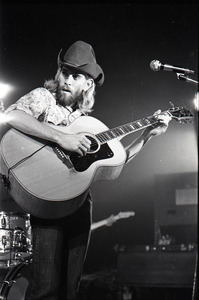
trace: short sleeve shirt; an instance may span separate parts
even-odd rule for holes
[[[5,112],[7,113],[13,110],[21,110],[27,113],[40,121],[51,123],[55,125],[68,125],[77,118],[81,116],[81,112],[77,108],[74,112],[71,107],[64,107],[56,102],[56,100],[52,93],[46,89],[42,87],[33,90],[19,99],[17,102],[9,106]]]
[[[73,111],[70,107],[64,107],[58,104],[55,98],[52,93],[43,87],[40,87],[33,90],[22,97],[15,103],[9,106],[5,111],[5,113],[15,110],[19,110],[23,111],[37,119],[44,122],[48,122],[57,125],[68,125],[72,122],[77,118],[81,116],[80,110]],[[10,196],[6,197],[7,193],[4,198],[4,194],[0,200],[0,211],[12,211],[23,212],[23,211]]]

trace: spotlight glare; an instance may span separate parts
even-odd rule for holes
[[[194,106],[197,111],[199,110],[199,92],[197,92],[196,96],[195,94],[194,102]]]
[[[7,115],[0,111],[0,124],[3,124],[7,123],[8,119]]]
[[[12,86],[11,85],[0,82],[0,98],[4,98],[12,89]]]

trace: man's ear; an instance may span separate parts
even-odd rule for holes
[[[92,78],[88,78],[90,79],[87,79],[86,86],[86,88],[87,86],[86,91],[92,87],[94,83],[94,80]]]

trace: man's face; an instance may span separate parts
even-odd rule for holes
[[[90,79],[88,79],[82,74],[77,72],[77,71],[66,68],[63,68],[58,79],[58,88],[57,97],[60,104],[64,106],[70,106],[72,107],[77,101],[82,99],[82,92],[88,89]]]

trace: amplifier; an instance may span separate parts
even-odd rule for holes
[[[196,266],[196,250],[190,251],[180,251],[178,247],[173,251],[167,251],[157,248],[153,246],[139,246],[141,247],[124,248],[123,251],[118,253],[117,264],[118,276],[118,280],[121,285],[146,286],[173,287],[192,287],[193,285]]]

